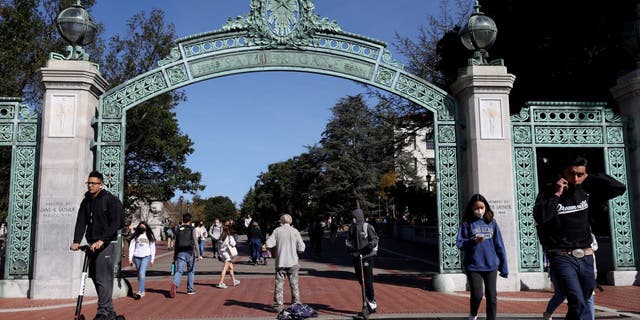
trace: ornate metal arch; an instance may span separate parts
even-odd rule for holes
[[[457,140],[455,126],[455,100],[443,90],[403,70],[403,66],[393,59],[385,43],[359,35],[344,32],[336,22],[318,16],[313,12],[314,6],[312,0],[252,0],[249,14],[231,19],[219,30],[194,35],[178,39],[176,47],[172,48],[169,56],[158,62],[158,67],[134,78],[110,90],[101,96],[97,124],[97,168],[109,178],[109,187],[122,193],[123,188],[124,162],[125,119],[127,110],[157,95],[200,81],[240,73],[266,71],[298,71],[322,74],[353,80],[380,88],[410,100],[434,112],[435,116],[437,177],[440,191],[438,200],[442,235],[441,266],[443,272],[461,270],[459,251],[454,244],[459,219],[458,194]]]
[[[6,260],[4,274],[4,279],[26,279],[30,277],[33,242],[32,235],[35,216],[34,212],[37,189],[37,173],[39,149],[38,145],[40,134],[40,113],[34,111],[28,106],[21,103],[22,98],[8,98],[0,97],[0,147],[10,147],[12,151],[8,215],[7,226]]]
[[[532,212],[536,196],[538,192],[537,178],[536,147],[591,147],[604,148],[606,173],[627,185],[627,152],[625,146],[625,133],[626,121],[620,116],[605,108],[606,103],[554,102],[528,102],[519,114],[511,116],[513,138],[515,190],[518,223],[520,266],[520,271],[542,271],[541,253]],[[610,201],[610,218],[615,270],[635,269],[634,241],[632,231],[629,192]]]

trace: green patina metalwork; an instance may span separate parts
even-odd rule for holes
[[[22,98],[10,98],[0,97],[0,147],[11,147],[12,152],[8,218],[7,222],[8,228],[6,248],[6,261],[4,273],[4,279],[26,279],[30,277],[33,242],[32,236],[35,214],[35,200],[36,192],[39,130],[41,117],[39,113],[34,111],[26,105],[21,103]]]
[[[606,103],[552,102],[528,102],[518,115],[511,115],[513,140],[515,180],[515,192],[517,215],[520,262],[520,271],[542,271],[541,253],[532,212],[538,191],[536,153],[537,147],[579,147],[604,148],[606,173],[627,184],[627,158],[625,142],[625,133],[627,122],[620,116],[605,108]],[[636,259],[634,252],[629,193],[626,193],[610,201],[610,216],[614,266],[615,270],[635,269]]]
[[[403,70],[403,66],[394,60],[383,42],[343,31],[337,23],[315,15],[313,2],[309,0],[252,0],[249,14],[228,20],[222,29],[178,39],[167,57],[158,62],[158,67],[134,78],[110,90],[101,96],[97,121],[97,169],[105,174],[107,184],[111,190],[117,190],[122,197],[124,168],[124,146],[126,111],[153,97],[199,81],[241,73],[267,71],[297,71],[323,74],[358,81],[391,92],[414,102],[434,112],[435,116],[437,178],[440,191],[438,197],[442,236],[441,247],[441,272],[459,272],[461,268],[460,254],[454,243],[459,222],[457,140],[455,126],[455,100],[443,90]]]

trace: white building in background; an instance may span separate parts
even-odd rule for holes
[[[436,161],[435,160],[435,146],[432,127],[426,127],[420,129],[413,135],[408,139],[410,139],[404,149],[404,151],[412,155],[413,167],[416,171],[417,175],[422,178],[424,187],[431,191],[435,182]]]

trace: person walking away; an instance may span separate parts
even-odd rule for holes
[[[324,232],[322,224],[320,218],[316,218],[309,227],[309,231],[312,248],[314,249],[314,253],[318,258],[322,258],[322,241]]]
[[[463,265],[469,285],[470,293],[470,305],[469,320],[477,319],[478,310],[483,297],[483,283],[486,302],[486,320],[495,320],[497,313],[497,275],[504,278],[508,278],[508,269],[506,251],[498,224],[494,218],[494,214],[486,198],[479,194],[475,194],[470,199],[463,214],[463,221],[460,226],[457,238],[457,247],[464,253]]]
[[[230,276],[232,280],[232,284],[234,287],[239,285],[240,281],[235,278],[234,271],[233,257],[230,250],[230,247],[236,247],[236,242],[233,236],[230,224],[225,224],[221,235],[218,241],[218,250],[220,257],[224,263],[221,273],[220,280],[217,287],[221,289],[226,289],[227,287],[224,281],[228,270]]]
[[[249,228],[248,232],[249,242],[251,246],[251,262],[255,265],[257,265],[260,259],[261,253],[261,247],[263,236],[262,232],[257,221],[252,221]]]
[[[133,295],[135,300],[141,299],[145,294],[145,282],[146,272],[149,266],[153,266],[155,260],[156,248],[156,239],[151,229],[146,222],[143,221],[138,224],[132,236],[129,251],[128,261],[131,267],[135,262],[135,264],[138,274],[138,291]]]
[[[598,212],[593,204],[595,200],[605,201],[621,195],[626,191],[626,186],[606,174],[588,174],[588,161],[580,156],[572,156],[565,164],[561,177],[548,189],[539,194],[534,205],[534,219],[537,224],[538,237],[549,260],[551,270],[555,273],[557,284],[568,300],[568,311],[565,319],[591,320],[593,316],[587,302],[591,296],[595,286],[594,261],[591,231],[590,216],[598,217],[606,212]]]
[[[174,227],[171,225],[169,225],[165,227],[165,231],[167,240],[167,249],[169,250],[173,250],[175,237],[174,232]]]
[[[91,248],[85,254],[89,254],[89,275],[95,286],[98,297],[97,313],[94,320],[107,320],[114,319],[116,315],[113,305],[112,297],[114,281],[114,269],[118,230],[122,228],[124,215],[122,203],[116,196],[104,189],[103,175],[97,171],[93,171],[88,175],[87,190],[79,207],[74,230],[73,242],[70,247],[73,252],[78,250],[84,237]]]
[[[266,241],[267,248],[274,250],[275,266],[275,284],[273,308],[276,312],[280,313],[283,309],[284,302],[283,289],[284,280],[287,278],[289,282],[293,303],[301,303],[299,288],[299,259],[298,254],[303,253],[305,249],[305,245],[298,230],[291,226],[293,220],[289,214],[283,214],[280,219],[280,226],[275,229]]]
[[[180,284],[182,275],[186,271],[187,273],[187,294],[192,295],[196,293],[194,289],[195,273],[195,259],[202,259],[197,242],[197,235],[195,229],[192,225],[192,218],[191,214],[187,213],[182,216],[182,224],[177,227],[175,245],[173,258],[176,268],[170,289],[170,297],[175,299],[176,291]]]
[[[197,236],[200,255],[199,259],[202,259],[204,255],[205,249],[206,240],[208,236],[208,234],[205,226],[203,221],[200,221],[198,225],[195,230],[196,230],[196,236]]]
[[[214,224],[210,227],[209,234],[210,235],[212,239],[213,257],[214,259],[218,258],[219,254],[217,243],[219,239],[222,234],[222,225],[219,219],[217,218],[214,220]]]
[[[353,222],[349,228],[346,241],[346,247],[352,258],[352,263],[354,267],[356,277],[360,285],[365,287],[368,308],[370,313],[376,313],[377,305],[373,283],[373,278],[374,256],[377,255],[379,238],[375,229],[371,224],[365,222],[363,211],[359,208],[352,211]],[[361,282],[364,277],[364,284]]]

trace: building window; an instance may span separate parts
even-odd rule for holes
[[[436,163],[435,158],[427,158],[426,161],[427,167],[427,171],[430,173],[432,173],[436,171]]]

